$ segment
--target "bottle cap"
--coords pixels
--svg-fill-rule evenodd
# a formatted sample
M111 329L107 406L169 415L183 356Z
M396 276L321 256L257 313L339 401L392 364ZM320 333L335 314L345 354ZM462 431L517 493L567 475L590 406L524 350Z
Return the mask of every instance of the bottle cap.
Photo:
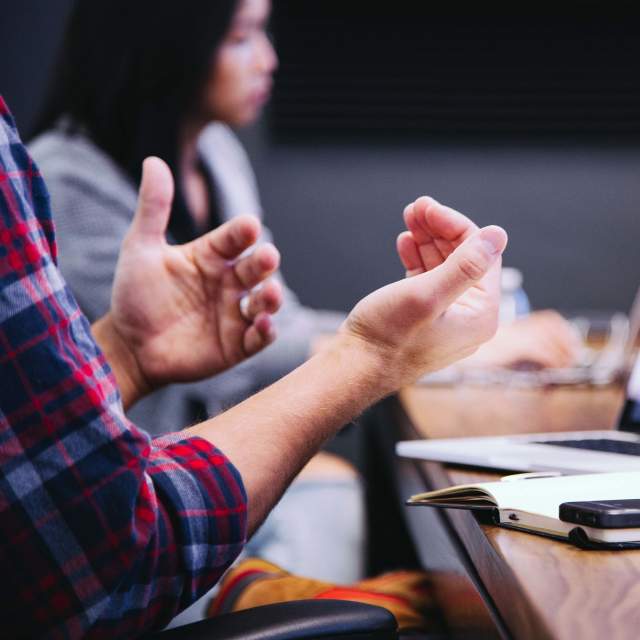
M523 280L523 276L521 271L515 268L509 267L503 267L501 277L501 288L502 292L514 292L522 287Z

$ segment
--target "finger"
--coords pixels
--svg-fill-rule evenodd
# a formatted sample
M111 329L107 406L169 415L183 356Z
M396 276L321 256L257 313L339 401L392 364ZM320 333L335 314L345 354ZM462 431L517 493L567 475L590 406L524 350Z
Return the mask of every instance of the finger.
M570 335L563 335L560 331L558 334L554 335L553 346L557 359L557 366L562 367L567 367L573 364L578 359L580 344L574 341Z
M419 250L412 233L408 231L404 231L397 236L396 246L399 257L407 273L416 274L424 271L423 265Z
M479 228L468 218L454 209L443 205L433 198L428 196L422 196L415 201L405 217L408 227L416 236L416 241L420 244L423 240L427 241L432 238L440 238L447 241L460 243Z
M212 259L221 257L227 260L235 259L256 242L261 230L260 222L255 216L243 215L238 216L200 237L192 243L195 254L206 263Z
M415 282L428 283L429 291L429 296L435 303L434 310L436 314L443 312L468 289L472 286L478 284L498 261L507 244L507 234L502 228L495 226L491 226L481 229L469 238L452 253L443 264L429 272L416 277ZM496 299L498 296L498 279L499 273L496 273L496 282L492 282Z
M137 207L131 226L131 233L141 238L154 239L164 238L169 219L174 192L173 178L167 164L158 157L148 157L143 161L142 178L139 190Z
M477 230L477 226L464 215L449 207L444 206L431 197L423 196L405 209L404 216L408 229L412 232L417 243L425 270L429 270L441 264L456 247Z
M465 216L427 196L422 196L404 210L404 222L413 235L418 246L424 269L428 271L440 265L464 238L471 222Z
M423 271L433 268L441 264L444 259L433 238L428 229L418 222L415 211L414 202L405 208L403 215L407 228L412 235L418 251L420 259L420 263ZM417 267L406 271L415 275Z
M282 284L272 279L264 283L264 285L257 290L253 291L247 298L246 306L244 305L243 315L247 320L252 321L262 312L273 314L279 310L283 300Z
M438 250L441 256L445 259L465 240L473 234L479 227L465 216L452 208L443 205L430 198L430 202L425 203L424 216L424 221L433 236L433 243ZM416 207L418 216L420 209Z
M536 332L552 346L557 355L558 366L567 366L577 359L582 344L582 340L567 320L557 312L552 310L545 310L531 313L526 320L523 320L524 326L531 325Z
M268 243L259 247L251 254L238 260L234 267L235 273L243 288L247 289L251 289L260 283L277 270L280 260L280 255L277 249L272 244Z
M540 364L546 368L560 368L569 366L572 361L571 355L558 348L557 345L541 345L536 346L534 359L538 360Z
M533 340L530 345L529 351L531 356L530 360L545 368L550 368L566 366L567 356L550 335L541 339Z
M565 318L555 311L548 310L544 313L549 316L550 325L552 322L554 329L549 328L561 343L568 357L573 361L577 360L580 351L583 345L583 340L578 332Z
M270 315L265 312L256 317L252 325L246 329L243 339L243 348L247 356L253 355L274 341L276 335Z

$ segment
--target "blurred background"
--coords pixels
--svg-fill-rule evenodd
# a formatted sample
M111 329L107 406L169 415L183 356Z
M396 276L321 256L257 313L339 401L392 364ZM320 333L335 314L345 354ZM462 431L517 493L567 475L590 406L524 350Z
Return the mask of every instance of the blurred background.
M267 220L282 252L285 277L307 305L348 310L362 294L402 274L393 246L406 202L425 192L467 213L480 224L497 223L508 229L511 241L504 263L521 269L533 308L627 310L640 280L640 31L637 19L604 3L581 3L579 13L544 4L506 13L486 4L464 13L431 9L430 3L402 0L377 7L356 2L275 0L272 30L280 61L272 103L259 124L241 133L258 176ZM23 0L4 8L0 29L0 88L26 139L40 102L73 0Z

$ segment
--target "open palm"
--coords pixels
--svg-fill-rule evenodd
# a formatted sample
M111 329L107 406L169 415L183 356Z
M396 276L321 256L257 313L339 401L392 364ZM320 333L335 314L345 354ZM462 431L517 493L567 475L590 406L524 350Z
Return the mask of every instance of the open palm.
M202 378L229 368L261 349L273 340L274 334L270 315L279 309L282 297L280 284L266 278L278 268L279 255L274 246L266 243L247 256L243 253L259 238L260 222L252 216L240 216L184 246L170 246L165 238L173 193L173 182L168 167L156 157L145 161L137 211L123 243L116 271L112 299L112 314L114 327L133 354L145 380L152 388L171 381L186 381ZM248 301L241 312L240 301L245 295Z

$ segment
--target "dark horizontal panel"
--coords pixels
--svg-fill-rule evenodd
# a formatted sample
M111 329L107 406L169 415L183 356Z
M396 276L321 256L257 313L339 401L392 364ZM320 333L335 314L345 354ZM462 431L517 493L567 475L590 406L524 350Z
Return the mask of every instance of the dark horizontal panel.
M548 134L565 134L572 137L578 133L592 136L598 138L604 134L629 134L637 144L640 133L640 122L628 123L611 122L595 125L591 122L584 122L574 119L563 121L549 121L542 123L533 122L526 125L520 121L500 120L485 123L482 128L468 122L450 121L438 123L446 127L446 132L457 139L460 133L484 135L512 133L518 135L518 141L522 143L522 136ZM290 134L308 133L310 139L317 140L320 133L326 142L326 131L330 130L343 137L345 133L350 134L359 132L368 134L387 133L410 133L413 137L418 131L422 134L429 131L425 138L435 135L441 138L444 129L432 127L432 121L414 121L410 119L398 120L390 124L386 121L367 120L355 120L315 119L313 121L292 119L287 130L279 135L284 140L290 140ZM627 144L630 140L623 136L616 141L621 144ZM298 134L295 139L301 140Z
M275 0L273 27L281 61L270 119L274 134L305 130L341 133L345 130L411 130L415 134L497 131L570 133L598 131L637 132L640 115L640 23L632 12L623 13L626 3L587 2L557 6L544 2L507 12L488 2L464 12L440 7L436 12L429 2L398 1L388 6L329 0L317 3Z

